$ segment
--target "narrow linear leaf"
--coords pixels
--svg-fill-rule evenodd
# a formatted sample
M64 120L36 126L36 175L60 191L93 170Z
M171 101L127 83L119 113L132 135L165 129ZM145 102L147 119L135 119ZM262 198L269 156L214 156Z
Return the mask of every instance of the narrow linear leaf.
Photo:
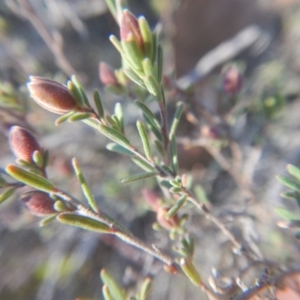
M83 103L88 107L90 107L90 104L88 100L87 96L83 87L79 81L76 77L75 75L72 75L71 79L72 81L75 85L80 93L82 100Z
M49 193L53 193L57 192L57 189L45 178L38 175L34 174L19 167L14 165L8 165L5 170L10 176L19 181L25 184L42 191Z
M300 192L300 184L296 182L296 181L289 177L285 176L277 176L278 181L282 183L284 185L290 188L299 192Z
M69 118L70 117L76 113L75 111L72 111L60 117L55 120L55 125L57 126L64 122L66 122Z
M141 75L143 74L143 69L142 65L143 55L141 50L139 46L136 41L133 39L131 40L125 41L121 41L122 49L123 49L124 57L130 64L133 70L137 73Z
M182 269L185 274L190 280L194 285L199 286L202 282L201 278L198 272L192 263L188 260L184 258L181 258L180 261L180 265Z
M147 115L143 114L143 116L145 120L148 127L155 136L158 139L156 140L162 141L163 139L161 132L161 130L159 129L157 129L156 125L149 119Z
M56 218L59 222L84 229L101 233L112 233L112 231L110 227L109 226L94 219L80 215L79 215L72 213L59 213Z
M173 171L176 175L178 172L178 167L179 169L178 162L177 147L175 135L174 134L170 142L171 146L171 158Z
M71 81L68 81L67 86L68 89L79 106L83 106L84 104L84 100L82 96L80 91L73 81L69 80Z
M132 157L132 161L142 169L147 172L150 172L154 170L152 166L143 160L137 157Z
M16 189L16 187L13 187L5 191L1 194L0 195L0 204L7 200L8 198L12 196Z
M135 83L141 87L145 89L146 88L144 83L142 79L140 79L140 78L133 70L128 68L124 68L123 70L124 70L125 75Z
M98 210L95 199L89 186L86 181L82 171L76 158L73 158L72 160L72 164L76 175L81 185L82 190L84 195L88 202L88 203L92 209L96 212L98 211Z
M165 155L165 150L163 145L161 141L157 140L155 140L154 143L156 147L157 150L162 157L166 156Z
M149 108L142 102L138 100L136 100L135 103L143 112L148 118L157 129L159 130L161 129L159 121L157 119Z
M288 191L288 192L281 193L280 195L282 198L295 200L296 198L296 192L292 191Z
M102 290L102 295L103 293L104 300L114 300L111 295L111 294L107 285L103 285Z
M205 192L205 191L202 186L198 184L197 186L196 184L193 190L198 200L203 203L208 204L210 203Z
M73 122L82 120L87 119L93 116L93 114L89 113L77 113L75 114L74 114L70 117L68 118L68 122Z
M300 217L296 215L288 210L284 208L276 208L273 210L283 218L288 221L292 221L300 219L298 218Z
M149 24L145 18L145 17L142 16L138 18L139 26L143 40L143 42L145 49L145 55L150 58L152 58L153 45L152 42L152 35Z
M181 117L183 110L184 106L183 103L180 102L177 106L173 121L171 127L169 135L169 139L172 140L172 139L175 134Z
M131 151L125 148L118 144L114 143L110 143L106 145L106 148L109 150L123 155L132 156L134 155Z
M126 295L116 282L112 276L104 269L103 268L100 274L101 278L101 279L106 286L108 286L108 288L114 300L126 300Z
M98 114L99 118L102 119L104 118L104 108L103 103L99 92L96 88L93 93L93 97L94 101Z
M116 103L114 110L115 114L119 121L120 126L122 133L124 130L124 117L122 107L120 103Z
M152 34L152 61L153 65L156 62L157 58L157 53L158 37L158 32L156 31L155 30Z
M147 75L143 77L143 78L145 85L150 93L153 95L158 102L161 102L161 92L157 82L155 78L151 75Z
M119 182L123 183L130 183L136 181L145 179L157 176L159 174L155 171L151 172L149 172L136 174L123 179Z
M128 149L130 149L130 143L128 139L123 135L114 129L111 128L105 125L99 125L98 128L99 131L104 135L116 143Z
M161 84L162 80L163 72L163 53L162 46L159 44L157 48L157 57L156 62L157 68L157 72L156 76L158 84Z
M293 165L289 164L287 167L287 169L290 175L291 175L300 182L300 169Z
M117 36L112 35L111 34L109 38L111 42L121 55L123 55L123 51L122 46L120 42L116 37Z
M144 152L147 158L150 159L151 159L151 152L150 145L148 137L144 124L140 121L138 120L136 125L143 145Z
M180 193L182 192L182 188L180 187L171 187L169 190L170 192L175 194Z
M186 203L187 197L188 196L184 195L180 197L174 205L170 208L165 217L167 218L165 219L170 219L179 211L182 206Z
M151 60L147 57L145 58L144 58L142 62L143 68L145 75L154 76L155 76Z
M151 278L147 277L143 282L141 286L140 293L139 297L137 298L140 300L147 300L147 298L150 292L151 288L152 282Z
M42 227L47 225L53 221L55 220L57 215L55 214L51 216L45 218L39 222L39 226Z

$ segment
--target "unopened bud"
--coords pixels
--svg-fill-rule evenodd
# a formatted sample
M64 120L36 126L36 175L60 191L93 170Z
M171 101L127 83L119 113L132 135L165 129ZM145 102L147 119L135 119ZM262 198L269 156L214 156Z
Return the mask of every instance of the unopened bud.
M58 212L54 209L54 202L47 193L42 192L38 191L33 191L27 193L23 195L21 199L22 201L30 212L32 214L38 216L46 216L54 214Z
M133 39L138 45L143 54L144 52L144 44L142 35L140 29L139 25L138 20L132 13L127 10L125 10L122 16L120 30L121 40L125 42L132 42Z
M78 109L78 104L69 91L66 87L54 81L45 78L30 76L30 81L27 85L30 92L30 95L40 106L49 111L58 114L65 114L71 111L74 111Z
M211 139L215 139L215 140L223 138L225 135L225 131L221 126L215 125L211 126L207 125L203 125L201 129L201 135L206 138Z
M102 83L106 86L115 86L119 87L120 85L114 71L111 66L104 62L101 62L99 65L99 76Z
M222 87L225 92L230 95L234 95L238 93L240 90L242 86L242 76L240 70L235 66L229 66L223 71L222 78Z
M33 162L33 158L32 157L35 151L39 151L40 147L34 136L33 136L31 132L19 126L13 126L10 131L9 137L10 145L11 149L16 157L21 160L23 160L27 162Z
M160 207L157 211L157 222L164 228L168 230L178 227L179 223L179 218L177 214L168 219L167 220L166 216L169 210L169 208L165 207Z

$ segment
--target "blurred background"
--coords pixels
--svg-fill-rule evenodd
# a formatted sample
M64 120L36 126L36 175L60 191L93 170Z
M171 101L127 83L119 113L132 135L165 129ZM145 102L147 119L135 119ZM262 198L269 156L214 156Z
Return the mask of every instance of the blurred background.
M276 175L285 173L285 164L290 163L300 166L299 110L300 74L300 2L296 0L196 0L130 0L129 7L136 16L145 15L152 28L161 23L165 73L182 88L194 83L196 97L184 101L202 127L207 126L197 109L198 105L204 105L212 111L218 111L222 70L227 63L235 61L243 70L243 83L242 100L247 108L234 119L232 133L241 148L242 158L241 176L246 176L253 189L256 200L248 204L233 178L201 146L185 147L184 140L179 147L181 172L191 172L204 189L215 214L223 218L234 233L253 244L265 257L288 269L300 267L299 252L300 248L292 233L276 227L276 223L280 218L274 213L274 208L288 205L291 210L297 209L292 203L287 203L279 197L282 187L275 179ZM154 243L171 253L167 232L153 232L151 225L155 220L155 214L148 209L141 192L141 188L156 189L155 181L123 186L118 181L138 170L126 158L106 151L106 139L80 122L54 127L55 116L41 109L30 100L25 86L29 75L38 75L65 83L71 74L77 74L90 96L96 87L101 91L107 110L111 111L117 101L124 107L128 129L135 139L134 124L140 113L131 100L107 93L99 78L99 62L104 61L116 68L120 68L120 58L108 39L110 33L119 37L118 27L102 0L0 0L0 168L14 161L6 140L11 125L20 125L32 130L42 146L50 151L50 177L63 189L82 200L80 189L69 162L74 155L78 158L102 210L118 219L136 235L150 244ZM154 277L150 299L207 299L205 295L183 277L166 274L158 261L115 239L54 223L42 228L38 227L38 219L31 216L15 198L0 206L0 300L102 299L99 271L105 266L122 286L133 289L147 274ZM197 213L190 211L191 217L188 225L197 242L195 261L206 281L214 267L228 277L236 277L239 271L229 243L215 227ZM179 130L181 138L191 139L200 135L187 113ZM169 93L168 98L171 112L180 96Z

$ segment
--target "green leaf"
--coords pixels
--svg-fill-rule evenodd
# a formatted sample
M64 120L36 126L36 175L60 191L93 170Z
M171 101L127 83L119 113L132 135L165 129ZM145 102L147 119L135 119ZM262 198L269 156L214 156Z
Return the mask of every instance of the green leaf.
M143 55L141 50L139 46L136 41L133 39L129 41L121 41L121 43L124 55L123 57L128 61L132 69L138 74L142 75L143 73L143 69L142 65Z
M175 194L180 193L182 192L182 188L180 187L171 187L169 190L170 192Z
M8 189L1 194L0 195L0 204L7 200L8 198L12 196L16 189L16 187L11 187L13 188Z
M151 159L151 152L150 145L148 137L144 124L140 121L138 120L136 125L143 145L144 152L147 158L150 159Z
M291 175L300 182L300 169L293 165L289 164L287 167L287 169L290 175Z
M101 233L112 233L111 229L109 226L94 219L84 216L73 213L59 213L56 218L59 222L84 229Z
M141 287L138 299L141 300L147 300L147 298L150 292L151 288L152 281L151 278L147 277L143 282L141 286Z
M84 100L79 89L78 88L74 83L74 82L70 80L70 81L67 82L67 87L70 92L72 95L77 104L81 107L84 105Z
M131 69L127 68L123 68L125 75L135 83L141 87L145 89L146 88L144 83L142 79Z
M98 212L97 204L90 188L86 181L78 162L76 158L73 158L72 160L72 164L76 175L81 185L82 190L84 195L88 202L91 208L96 212Z
M118 144L114 143L110 143L106 145L106 148L111 151L121 154L129 156L133 156L133 153L129 150L125 148Z
M80 94L82 99L82 103L84 103L87 107L91 107L88 100L87 96L83 87L79 81L76 77L75 75L72 75L71 79L73 83L74 83L78 90Z
M192 263L188 259L182 258L180 260L180 265L182 269L185 274L190 280L194 285L199 286L202 282L201 278L198 272Z
M288 210L284 208L276 208L273 210L283 218L288 221L292 221L300 219L298 218L300 217L296 215Z
M154 170L152 166L148 163L141 159L137 157L132 157L132 161L142 169L147 172L149 171L150 172Z
M116 103L114 111L116 116L119 121L120 126L121 130L122 133L124 130L124 117L122 107L120 103Z
M38 175L34 174L19 167L14 165L8 165L5 170L10 176L19 181L25 184L42 191L49 193L53 193L57 192L57 189L45 178Z
M288 192L281 193L280 195L282 198L295 200L296 198L296 192L292 191L288 191Z
M152 94L158 102L161 102L161 92L158 84L155 78L151 75L145 75L143 78L145 85L150 94Z
M135 103L143 112L148 118L149 121L159 130L161 129L159 121L157 119L149 108L142 102L138 100L136 100Z
M177 108L174 117L171 127L169 135L169 139L172 140L173 136L175 136L176 131L182 114L184 106L182 102L180 102L177 104Z
M152 57L153 46L152 43L152 33L150 29L150 27L147 21L144 16L140 16L138 20L141 33L145 50L145 56L151 59Z
M145 179L157 176L159 174L155 171L151 172L149 172L136 174L123 179L119 182L123 183L130 183L136 181Z
M93 93L93 97L94 101L97 111L99 118L102 119L104 118L104 108L103 103L99 92L96 88Z
M108 288L114 300L126 300L126 295L118 285L112 276L104 269L102 269L100 275L103 282Z
M155 75L154 72L153 67L151 61L147 56L146 58L144 58L142 62L143 68L145 75L153 76Z
M102 290L102 295L103 293L104 300L114 300L111 295L111 294L107 285L103 285Z
M39 222L39 226L42 227L47 225L53 221L55 220L57 215L55 214L53 215L52 215L48 217L45 218Z
M154 143L156 147L157 150L162 157L166 156L165 155L165 152L164 147L161 141L155 140Z
M40 150L36 150L36 152L35 150L32 156L32 158L35 164L40 168L42 168L44 165L44 159L43 154Z
M172 207L170 208L165 217L167 219L171 219L180 209L186 202L187 198L187 195L182 195Z
M117 36L112 35L111 34L109 38L111 42L118 51L122 56L124 55L121 43L116 37Z
M152 33L152 55L151 59L153 64L156 62L157 58L157 54L158 40L158 34L157 30Z
M161 84L163 75L163 51L161 45L159 44L157 48L157 53L156 66L157 72L156 76L158 84Z
M277 176L278 181L282 183L284 185L290 188L299 192L300 192L300 184L296 182L296 181L291 178L287 176Z
M156 125L154 125L150 119L149 119L147 115L143 114L144 118L149 129L150 129L157 139L157 140L162 141L163 139L160 129L157 129Z
M68 118L68 122L73 122L82 120L87 119L92 117L94 115L91 113L76 113L74 114Z
M205 192L205 191L201 185L195 185L193 190L198 200L203 203L208 204L210 203Z
M122 146L127 149L130 149L131 146L129 140L123 135L114 129L109 127L105 125L99 125L98 128L99 131L104 135L116 143Z
M76 113L75 111L72 111L56 119L55 124L57 126L64 122L66 122L69 118L70 117Z
M178 168L179 168L178 164L177 147L175 136L173 135L172 139L170 141L171 147L170 151L171 149L171 153L172 167L173 171L176 175L178 172Z

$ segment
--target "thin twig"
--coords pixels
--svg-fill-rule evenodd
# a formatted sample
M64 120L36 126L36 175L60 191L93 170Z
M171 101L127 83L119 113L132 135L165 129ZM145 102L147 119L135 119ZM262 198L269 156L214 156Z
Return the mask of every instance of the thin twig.
M77 199L60 190L56 192L55 191L55 195L69 202L75 206L78 211L89 217L107 225L112 229L111 233L118 237L125 242L134 246L153 256L169 266L173 264L174 260L169 256L165 254L160 251L155 251L156 247L151 247L147 245L142 241L137 238L131 233L118 223L108 216L102 212L96 213L81 203Z

